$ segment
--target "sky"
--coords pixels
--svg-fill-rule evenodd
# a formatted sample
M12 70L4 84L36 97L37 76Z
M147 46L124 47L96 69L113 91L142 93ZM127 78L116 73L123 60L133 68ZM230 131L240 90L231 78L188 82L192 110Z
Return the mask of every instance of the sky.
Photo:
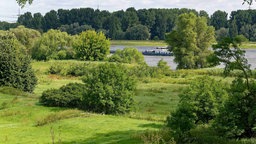
M229 13L232 11L240 9L247 9L250 7L247 5L242 5L243 0L132 0L75 0L35 0L31 5L27 5L21 10L15 0L0 0L1 4L0 5L0 21L16 22L18 13L22 14L28 11L34 13L39 12L43 15L51 10L57 10L61 8L63 9L82 8L90 7L95 9L99 8L101 10L107 10L111 12L119 10L125 10L130 7L134 7L135 9L152 8L187 8L199 10L203 10L207 11L211 16L215 11L220 10L225 11ZM251 6L251 10L256 8L256 3Z

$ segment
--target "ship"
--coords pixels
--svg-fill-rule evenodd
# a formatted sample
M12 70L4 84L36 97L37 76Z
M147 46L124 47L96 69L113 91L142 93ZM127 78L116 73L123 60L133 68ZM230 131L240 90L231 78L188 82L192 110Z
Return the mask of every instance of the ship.
M146 50L142 52L143 55L158 56L172 56L173 55L168 49L168 47L157 47L157 48L150 50Z

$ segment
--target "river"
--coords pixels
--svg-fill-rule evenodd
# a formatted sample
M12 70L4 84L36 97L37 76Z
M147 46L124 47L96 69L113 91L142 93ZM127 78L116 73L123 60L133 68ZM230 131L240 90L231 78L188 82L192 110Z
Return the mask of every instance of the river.
M151 66L156 66L159 60L164 59L162 60L166 61L171 68L172 69L176 69L177 64L173 61L174 59L174 57L172 56L146 56L144 55L145 60L148 65ZM245 55L248 60L248 63L251 64L251 69L255 69L256 67L256 49L245 49L246 53ZM157 48L154 46L128 46L118 45L114 45L116 46L111 46L111 50L123 49L127 47L132 47L136 48L141 52L145 50L149 50ZM218 66L221 67L223 66Z

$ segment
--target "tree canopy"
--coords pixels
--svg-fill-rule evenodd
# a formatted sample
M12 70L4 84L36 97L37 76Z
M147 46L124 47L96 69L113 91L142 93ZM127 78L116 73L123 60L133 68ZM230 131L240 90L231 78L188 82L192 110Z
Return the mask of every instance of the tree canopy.
M91 30L87 30L89 31L82 32L74 41L73 47L77 53L77 57L82 60L90 60L95 61L100 60L104 60L110 52L110 42L102 32L97 33L97 32Z
M167 44L170 46L170 51L173 52L174 56L174 61L178 64L177 68L180 69L204 68L210 66L208 60L207 62L207 58L211 55L212 51L208 49L214 41L215 40L214 35L214 28L211 26L207 26L207 21L205 17L197 17L195 14L191 13L186 13L188 14L183 14L178 17L175 28L171 33L167 34L166 39Z

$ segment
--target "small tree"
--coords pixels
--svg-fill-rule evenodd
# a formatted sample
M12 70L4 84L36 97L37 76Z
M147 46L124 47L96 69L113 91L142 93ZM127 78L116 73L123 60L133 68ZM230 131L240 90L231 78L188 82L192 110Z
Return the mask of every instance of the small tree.
M125 48L122 50L117 50L109 59L110 62L114 62L127 63L131 63L129 64L136 63L141 64L145 63L143 54L140 52L135 48Z
M91 73L84 77L83 81L87 88L83 97L83 106L85 110L101 113L112 114L116 114L128 112L130 108L133 103L133 99L135 87L135 82L133 78L129 76L127 71L124 66L119 64L107 63L105 64L100 64L97 68L93 69Z
M90 30L89 31L83 32L75 39L74 44L73 46L76 51L77 55L78 58L82 60L91 60L95 61L100 60L104 60L107 56L109 54L110 48L110 43L109 41L102 32L97 33L97 32Z
M31 92L33 91L37 82L37 80L33 70L30 64L30 58L27 54L23 45L20 44L13 33L6 31L0 31L0 86L9 86L20 89L24 91Z

